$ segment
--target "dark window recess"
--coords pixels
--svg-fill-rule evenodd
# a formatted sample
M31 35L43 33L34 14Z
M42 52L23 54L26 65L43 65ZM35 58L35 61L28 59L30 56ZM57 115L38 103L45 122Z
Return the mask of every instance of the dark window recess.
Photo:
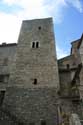
M9 74L4 74L6 75L0 75L0 82L2 82L7 83L9 79Z
M62 114L62 108L60 106L60 111Z
M41 30L41 26L39 26L38 29Z
M71 83L71 85L72 87L76 85L76 80L73 80Z
M0 107L3 103L4 98L5 94L5 91L0 91Z
M71 101L73 102L71 103L76 104L80 104L80 99L76 99Z
M35 42L32 42L32 48L35 48Z
M70 65L69 64L66 65L67 67L68 70L70 67Z
M36 42L36 48L39 48L39 42Z
M41 123L41 125L46 125L46 121L44 120L42 120Z
M0 82L4 82L4 75L0 75Z
M37 83L37 79L34 79L33 84L36 85Z

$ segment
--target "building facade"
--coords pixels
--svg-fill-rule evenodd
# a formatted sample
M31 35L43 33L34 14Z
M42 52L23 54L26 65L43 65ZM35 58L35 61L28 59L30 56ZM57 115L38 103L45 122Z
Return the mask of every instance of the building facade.
M10 44L3 43L0 47L0 102L0 124L3 125L26 125L58 125L63 123L63 121L65 125L69 123L69 118L72 113L76 113L79 117L81 121L82 119L82 103L83 93L82 86L83 70L82 66L83 60L83 34L80 39L75 41L71 43L72 46L70 55L61 59L57 60L55 45L56 44L54 36L53 25L53 23L52 18L48 18L44 19L28 20L23 21L18 40L18 44L14 43Z

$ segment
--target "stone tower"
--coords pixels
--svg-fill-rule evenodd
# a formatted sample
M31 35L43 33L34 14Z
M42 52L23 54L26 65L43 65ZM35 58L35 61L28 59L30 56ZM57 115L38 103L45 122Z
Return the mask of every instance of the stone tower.
M54 47L55 40L54 39L54 35L52 18L47 18L45 19L40 19L32 20L26 21L28 20L23 21L18 41L18 43L15 61L13 63L10 77L9 84L7 89L6 96L4 102L4 106L11 112L20 120L24 123L27 123L27 125L56 125L57 123L57 102L58 98L57 95L57 91L59 87L58 71L56 54Z

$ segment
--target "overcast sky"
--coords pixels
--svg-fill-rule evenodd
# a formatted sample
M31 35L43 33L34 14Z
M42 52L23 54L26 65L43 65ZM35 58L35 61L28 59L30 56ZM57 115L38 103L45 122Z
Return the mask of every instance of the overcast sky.
M0 43L5 42L10 43L17 42L18 37L22 21L22 20L26 20L31 19L53 17L54 25L55 36L56 42L57 54L58 58L60 58L66 56L68 53L69 55L70 47L70 43L75 40L80 38L82 34L83 30L83 0L0 0Z

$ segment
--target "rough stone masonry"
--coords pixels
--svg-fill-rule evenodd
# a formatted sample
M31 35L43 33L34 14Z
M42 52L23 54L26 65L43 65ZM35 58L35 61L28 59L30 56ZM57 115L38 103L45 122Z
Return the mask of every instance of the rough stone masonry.
M14 115L20 120L28 125L56 125L57 123L57 113L58 99L57 92L59 88L59 82L58 71L57 60L54 47L55 41L54 37L53 24L52 18L47 18L45 19L28 20L23 21L18 41L18 43L15 58L12 64L11 73L5 99L3 108L4 107L10 112Z
M72 122L73 124L74 117L71 115L75 114L79 119L83 125L83 34L80 39L76 40L71 43L71 50L70 55L67 56L58 60L57 59L55 46L56 48L56 43L54 37L53 23L52 18L47 18L45 19L41 19L27 20L23 21L18 40L18 43L8 43L10 44L2 43L0 46L0 125L56 125L60 124L69 125L69 122L73 117Z

